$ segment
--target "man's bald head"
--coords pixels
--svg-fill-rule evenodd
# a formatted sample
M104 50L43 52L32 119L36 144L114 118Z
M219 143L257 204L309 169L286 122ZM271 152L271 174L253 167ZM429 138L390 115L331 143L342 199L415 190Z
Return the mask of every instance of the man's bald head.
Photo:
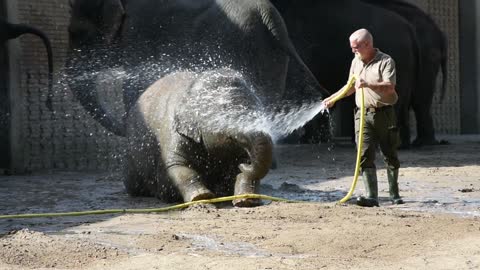
M373 38L370 32L366 29L362 29L364 28L357 30L351 34L349 38L350 42L354 41L360 43L358 42L362 42L366 41L371 44L373 45Z

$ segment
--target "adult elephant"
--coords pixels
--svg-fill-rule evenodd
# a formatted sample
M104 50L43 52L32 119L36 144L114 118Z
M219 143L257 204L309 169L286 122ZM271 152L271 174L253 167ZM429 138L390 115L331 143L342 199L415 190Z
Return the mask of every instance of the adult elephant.
M273 139L271 135L277 133L271 129L284 130L291 128L298 128L299 121L294 121L297 127L290 127L290 121L281 116L276 119L270 119L271 104L262 102L258 97L251 81L240 72L225 67L202 72L174 72L158 80L143 93L131 110L127 119L127 136L128 144L125 186L130 195L151 195L168 202L182 200L186 202L210 198L221 195L237 195L257 193L261 179L267 174L272 164ZM238 199L233 201L234 206L247 207L260 205L259 199ZM276 122L275 126L269 127L264 124L271 121ZM302 117L300 112L292 114L298 119Z
M402 147L408 147L410 143L409 114L410 99L416 85L418 62L418 46L416 42L414 30L408 22L400 16L392 12L355 0L328 0L322 1L300 0L296 1L284 0L272 0L272 2L282 15L285 21L292 40L300 55L317 79L328 89L338 89L346 83L350 65L353 56L348 41L349 35L359 28L366 28L373 34L376 46L394 58L397 69L397 83L396 88L399 98L396 108ZM353 99L348 102L342 102L338 104L340 108L334 109L338 119L337 126L343 131L342 135L353 134Z
M23 24L13 24L8 22L2 18L0 18L0 43L4 44L3 43L11 39L15 39L24 34L32 34L37 36L41 38L45 46L47 51L48 69L48 95L46 104L49 109L53 111L52 103L53 87L52 89L53 77L53 56L52 52L51 43L47 35L42 31L35 27Z
M436 88L437 77L440 70L442 71L441 100L442 101L446 90L447 68L447 40L445 35L432 18L426 13L416 6L403 0L361 0L392 11L407 19L414 27L420 48L421 66L419 70L419 77L417 90L412 93L412 107L416 118L417 138L411 143L415 146L440 144L440 142L436 140L434 126L431 111L432 103Z
M293 98L297 95L304 97L314 93L326 93L299 57L290 40L282 18L268 0L247 0L243 1L227 0L167 0L163 1L151 0L75 0L71 5L71 17L69 27L70 50L67 61L67 73L70 77L69 86L79 101L94 118L107 129L120 136L125 136L125 126L124 119L117 119L109 114L100 104L94 87L96 77L101 70L121 66L125 69L123 92L127 113L143 90L159 78L177 70L189 70L202 71L214 68L229 67L245 74L258 91L260 98L274 102L284 99ZM293 86L286 92L286 85ZM287 70L289 70L289 81L287 81Z

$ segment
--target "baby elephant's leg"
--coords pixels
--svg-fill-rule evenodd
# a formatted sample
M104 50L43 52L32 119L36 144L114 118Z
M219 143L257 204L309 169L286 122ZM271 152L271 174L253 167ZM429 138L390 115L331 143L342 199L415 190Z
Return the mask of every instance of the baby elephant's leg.
M183 165L175 165L168 168L168 174L174 186L177 188L185 202L195 201L200 200L213 198L214 194L207 188L202 183L200 175L193 169Z
M240 164L239 168L241 173L237 175L235 185L235 195L248 194L256 193L259 187L260 181L268 172L272 164L273 152L273 144L271 138L266 134L259 132L246 135L243 138L239 136L239 141L248 153L250 160L250 164ZM238 199L233 201L234 206L245 207L251 207L260 205L261 203L260 199Z
M249 173L252 169L250 165L245 164L241 164L240 167L243 173L238 174L236 178L234 195L253 194L257 192L259 186L260 180L253 179ZM261 200L252 198L246 198L242 199L237 199L233 201L233 205L239 207L252 207L257 206L261 204Z

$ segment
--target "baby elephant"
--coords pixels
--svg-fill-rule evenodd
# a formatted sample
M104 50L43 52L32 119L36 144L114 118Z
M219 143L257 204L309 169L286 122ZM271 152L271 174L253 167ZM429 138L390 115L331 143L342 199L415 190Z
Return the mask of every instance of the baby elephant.
M273 145L271 137L267 132L262 131L259 118L262 114L262 100L254 94L253 89L240 73L227 68L199 73L187 72L178 72L167 76L157 81L144 92L130 112L127 121L127 136L128 142L126 176L124 182L127 192L135 196L156 196L162 200L169 202L177 201L181 199L186 202L234 194L256 193L261 179L267 174L271 166ZM245 207L257 206L261 203L259 199L239 199L233 201L234 206Z

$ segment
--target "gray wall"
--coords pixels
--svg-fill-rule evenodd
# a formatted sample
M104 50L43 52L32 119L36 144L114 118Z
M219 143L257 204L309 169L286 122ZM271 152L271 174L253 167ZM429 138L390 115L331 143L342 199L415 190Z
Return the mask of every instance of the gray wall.
M434 20L440 28L446 35L448 40L447 83L446 92L444 100L440 102L440 81L441 77L439 76L437 82L437 90L434 97L432 105L432 113L436 134L461 134L461 124L460 117L462 108L460 102L460 80L459 57L459 22L458 17L459 11L458 7L460 0L445 0L441 1L435 0L409 0L431 15ZM412 112L411 122L413 131L415 130L413 113Z
M15 172L27 172L32 170L51 169L73 169L77 170L117 168L120 164L122 140L107 132L88 115L73 97L61 76L67 49L67 28L69 17L68 6L68 0L7 0L9 21L28 24L40 28L50 37L52 43L54 58L54 95L53 102L55 113L50 112L45 105L47 94L47 70L46 52L43 44L39 38L31 35L24 35L18 39L9 43L8 52L10 63L10 91L12 116L11 121L11 147L12 167Z

